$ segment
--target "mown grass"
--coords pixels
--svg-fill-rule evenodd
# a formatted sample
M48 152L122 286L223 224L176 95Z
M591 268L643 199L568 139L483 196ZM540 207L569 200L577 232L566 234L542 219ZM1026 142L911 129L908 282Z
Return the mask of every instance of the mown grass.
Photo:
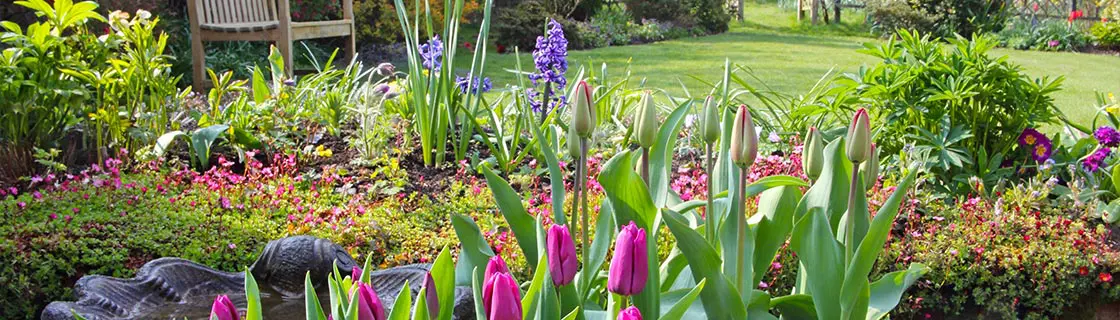
M766 85L781 93L795 95L804 93L830 71L834 74L857 71L860 67L877 63L874 58L857 52L865 43L882 41L873 36L864 22L865 16L858 10L846 10L843 16L845 23L841 25L814 26L796 21L792 10L783 10L775 4L756 4L748 7L746 22L731 21L731 31L718 35L673 40L644 45L612 47L569 52L570 69L568 77L574 77L580 66L593 68L597 73L604 62L613 76L622 75L628 69L636 79L645 79L645 86L665 89L675 94L685 94L685 88L694 96L706 93L707 88L693 76L711 82L719 79L725 60L751 68ZM1010 61L1021 65L1026 73L1035 77L1065 76L1064 89L1055 94L1056 104L1075 121L1088 121L1095 112L1095 92L1120 92L1120 57L1079 53L1058 53L996 49L992 54L1009 56ZM505 71L516 69L516 55L490 53L487 60L487 73L498 87L516 82L515 74ZM531 48L521 48L521 63L525 70L532 70ZM459 65L469 67L469 54L463 53Z

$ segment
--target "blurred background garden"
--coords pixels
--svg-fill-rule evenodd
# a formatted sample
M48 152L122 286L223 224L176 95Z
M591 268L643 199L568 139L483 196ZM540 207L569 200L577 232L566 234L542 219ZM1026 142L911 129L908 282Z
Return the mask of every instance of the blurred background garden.
M638 117L651 105L662 136L653 168L664 172L647 183L667 196L657 204L668 209L709 198L712 178L701 125L706 99L714 96L720 119L731 118L739 104L748 106L758 133L758 158L745 172L747 183L778 175L818 181L807 165L809 132L841 141L858 109L868 110L876 153L866 184L869 208L877 210L897 191L906 196L870 276L875 279L918 263L929 269L905 291L890 316L899 319L1087 319L1120 315L1120 293L1111 276L1120 271L1120 200L1120 99L1120 0L518 0L287 0L292 22L350 20L353 36L294 41L289 62L276 44L265 41L204 42L205 80L195 76L188 0L31 0L0 3L0 262L0 319L36 319L50 301L75 299L73 285L85 275L133 276L143 264L159 257L181 257L226 271L243 271L269 241L298 234L327 238L380 268L434 261L444 247L462 247L452 217L471 218L494 253L503 256L518 279L532 279L534 267L520 250L489 172L507 182L530 216L552 226L555 212L582 189L595 205L609 197L597 177L612 158L651 148L639 140ZM783 237L772 260L754 271L758 289L775 297L795 293L800 263L793 247ZM581 150L572 129L578 82L588 83L596 128ZM657 258L667 263L682 252L664 225ZM766 202L750 198L741 205L749 218L771 209ZM913 188L900 187L910 169L918 168ZM355 43L355 57L346 56L348 40Z

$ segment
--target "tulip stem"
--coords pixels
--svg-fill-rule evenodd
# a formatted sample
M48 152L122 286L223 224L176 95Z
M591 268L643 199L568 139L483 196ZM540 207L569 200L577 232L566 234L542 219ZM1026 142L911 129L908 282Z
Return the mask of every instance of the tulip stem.
M712 157L712 144L708 143L707 142L705 160L706 166L705 173L708 177L706 180L707 184L706 193L705 224L708 241L714 247L716 243L717 228L715 223L713 198L712 181L713 174L712 171L713 164Z
M741 296L746 296L749 290L748 284L744 282L745 270L744 262L746 254L746 231L747 226L745 214L746 194L746 184L747 168L743 167L739 167L739 179L737 187L737 199L735 203L738 204L737 216L738 224L738 229L737 231L738 239L737 243L738 247L738 258L736 262L737 270L737 281L736 285L739 287Z
M647 184L647 189L650 183L649 178L649 157L650 155L649 148L645 148L641 148L642 153L641 160L641 169L640 173L643 181Z
M855 235L853 221L853 216L855 213L855 200L857 189L863 190L858 185L860 162L853 162L852 180L848 200L848 206L847 210L844 240L845 252L845 266L849 265L854 256L854 240Z
M580 178L582 191L580 199L581 219L581 235L583 260L585 264L590 263L590 249L587 202L587 188L586 188L588 172L586 162L588 151L588 139L582 137L580 142L581 156L581 165L582 169ZM584 272L595 272L590 270L584 270Z

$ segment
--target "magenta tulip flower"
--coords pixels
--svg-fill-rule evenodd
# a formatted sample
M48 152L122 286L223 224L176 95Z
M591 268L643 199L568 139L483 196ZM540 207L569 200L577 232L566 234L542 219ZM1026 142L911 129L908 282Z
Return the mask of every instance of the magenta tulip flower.
M240 317L236 307L227 295L219 295L213 302L210 319L223 320L240 320Z
M632 220L629 225L623 227L618 236L616 241L614 255L611 261L608 279L608 288L611 292L625 296L629 296L640 293L646 284L649 273L646 230L637 227Z
M437 319L440 311L440 304L434 279L429 271L423 285L425 292L425 297L426 307L428 308L430 319Z
M491 257L488 263L484 273L484 281L490 279L491 275L495 273L509 273L508 267L504 261L499 255L494 255L496 256Z
M547 238L548 266L554 285L558 287L572 283L578 268L578 260L574 242L568 228L563 225L552 225L548 232Z
M352 281L356 283L359 282L362 275L362 271L360 267L354 266L352 269L351 277Z
M374 290L367 283L359 283L358 286L357 294L359 294L358 301L358 320L386 320L386 315L384 307Z
M642 316L639 310L635 306L631 306L621 311L618 315L617 320L643 320Z
M521 296L518 285L509 273L499 272L501 273L494 273L486 282L483 287L483 297L485 310L489 320L522 320L522 315Z

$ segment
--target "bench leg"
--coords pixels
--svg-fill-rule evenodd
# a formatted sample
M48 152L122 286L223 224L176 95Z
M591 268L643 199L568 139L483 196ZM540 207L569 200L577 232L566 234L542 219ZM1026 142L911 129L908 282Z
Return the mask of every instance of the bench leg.
M206 88L206 75L205 48L201 39L201 36L197 33L191 34L192 66L192 80L193 90L197 92L203 92Z
M350 33L345 41L345 49L347 56L350 60L347 62L356 61L357 56L356 55L356 45L355 41L356 35L356 30L355 25L351 22L350 28L351 32Z

